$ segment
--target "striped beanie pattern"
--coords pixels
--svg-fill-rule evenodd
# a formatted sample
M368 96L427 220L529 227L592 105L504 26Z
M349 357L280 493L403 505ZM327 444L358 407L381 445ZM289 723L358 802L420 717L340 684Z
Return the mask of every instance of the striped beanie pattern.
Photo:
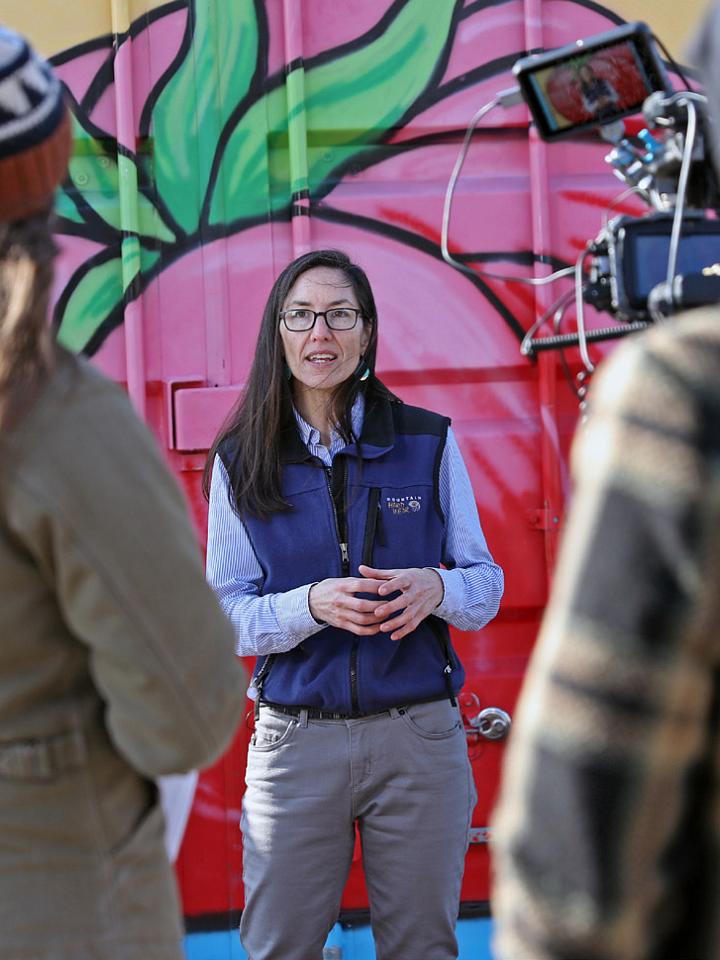
M49 208L55 190L65 176L71 148L70 122L64 103L61 85L48 63L41 58L20 35L0 25L0 222L19 220Z

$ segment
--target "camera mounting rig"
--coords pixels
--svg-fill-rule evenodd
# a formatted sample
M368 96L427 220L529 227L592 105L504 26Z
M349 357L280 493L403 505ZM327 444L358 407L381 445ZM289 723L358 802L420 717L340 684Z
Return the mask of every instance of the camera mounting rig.
M548 141L598 134L614 145L605 159L626 188L616 202L635 194L651 208L645 216L608 216L596 237L588 242L575 264L542 278L500 277L534 285L554 282L573 274L575 282L527 332L520 351L531 358L540 350L577 346L587 372L594 370L587 348L589 342L616 338L665 319L681 309L720 301L720 189L712 160L705 96L691 89L677 65L673 65L688 89L674 92L648 25L635 22L551 51L518 59L513 69L518 86L500 93L473 116L446 191L441 244L444 259L457 269L485 276L502 276L472 269L450 255L447 242L452 196L475 128L484 115L497 106L510 106L525 100L540 136ZM616 322L612 326L585 330L584 304L611 315ZM623 117L642 112L646 126L635 134L626 133ZM560 333L563 316L573 301L576 307L576 332ZM539 329L553 319L555 335L537 336Z

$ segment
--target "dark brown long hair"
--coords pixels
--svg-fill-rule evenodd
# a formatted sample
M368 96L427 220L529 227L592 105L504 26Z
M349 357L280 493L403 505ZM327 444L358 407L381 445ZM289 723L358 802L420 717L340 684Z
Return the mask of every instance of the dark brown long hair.
M281 472L280 453L282 432L294 428L292 389L285 373L279 328L279 314L292 287L302 274L315 267L328 267L342 271L352 287L370 336L363 358L370 374L366 381L360 381L364 368L360 369L336 387L331 397L331 419L347 443L352 439L351 409L359 390L364 387L368 401L381 396L393 400L398 400L374 375L377 347L377 311L371 287L365 272L344 253L337 250L319 250L302 255L290 263L277 278L270 292L264 311L253 362L245 389L221 429L209 452L203 479L203 493L209 498L213 464L220 447L227 439L237 440L230 462L230 499L235 510L263 517L290 507L281 495Z
M46 380L55 361L57 350L48 319L48 307L53 275L53 263L57 250L51 233L49 211L18 221L0 223L0 429L6 429L15 424Z

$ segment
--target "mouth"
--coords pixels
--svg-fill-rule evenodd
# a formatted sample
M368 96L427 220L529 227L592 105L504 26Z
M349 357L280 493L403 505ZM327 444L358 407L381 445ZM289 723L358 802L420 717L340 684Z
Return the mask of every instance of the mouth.
M318 351L310 354L305 357L306 361L318 366L326 365L336 360L338 356L333 353L322 351L323 352Z

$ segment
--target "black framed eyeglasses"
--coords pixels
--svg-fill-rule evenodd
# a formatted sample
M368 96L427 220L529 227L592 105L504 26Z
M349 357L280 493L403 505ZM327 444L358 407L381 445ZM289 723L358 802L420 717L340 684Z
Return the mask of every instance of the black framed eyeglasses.
M340 331L353 329L362 313L358 308L338 307L323 311L315 311L305 308L296 308L280 312L280 318L285 324L286 328L292 332L306 332L313 328L318 317L324 317L326 324L331 330Z

